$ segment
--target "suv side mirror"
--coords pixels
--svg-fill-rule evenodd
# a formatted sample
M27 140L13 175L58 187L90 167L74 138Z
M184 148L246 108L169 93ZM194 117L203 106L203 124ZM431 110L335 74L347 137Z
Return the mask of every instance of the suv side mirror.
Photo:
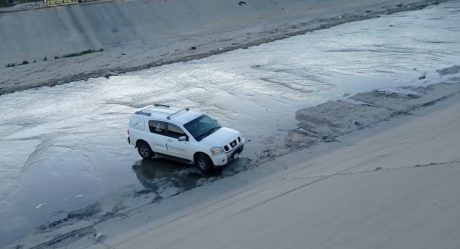
M180 141L188 141L188 140L187 136L181 136L177 139Z

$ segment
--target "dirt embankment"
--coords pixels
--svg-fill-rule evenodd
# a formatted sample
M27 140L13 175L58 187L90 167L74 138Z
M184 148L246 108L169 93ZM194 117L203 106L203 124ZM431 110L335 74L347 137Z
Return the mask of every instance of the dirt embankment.
M243 48L347 22L376 17L401 11L418 9L441 2L437 1L356 0L344 2L335 0L321 1L308 0L266 1L261 0L241 1L184 0L172 1L150 0L152 1L116 1L58 7L0 14L0 79L0 95L39 86L53 85L96 77L109 76L175 62L200 58L234 49Z

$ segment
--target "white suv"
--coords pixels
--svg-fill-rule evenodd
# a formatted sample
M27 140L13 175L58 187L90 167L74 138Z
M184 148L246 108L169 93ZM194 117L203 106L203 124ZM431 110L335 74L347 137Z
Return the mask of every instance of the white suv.
M181 109L173 108L167 105L155 104L146 107L134 113L130 118L128 132L128 143L138 148L139 155L145 159L150 159L156 154L161 155L167 158L197 165L203 172L208 173L216 168L220 168L230 162L235 156L243 151L245 140L238 131L225 127L221 127L217 121L204 114L187 109Z

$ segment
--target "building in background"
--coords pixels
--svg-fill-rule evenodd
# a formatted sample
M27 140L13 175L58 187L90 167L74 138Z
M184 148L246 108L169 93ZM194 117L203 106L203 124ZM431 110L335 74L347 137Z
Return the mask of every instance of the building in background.
M15 2L14 0L0 0L0 7L5 7L10 6L16 3Z
M46 6L57 6L64 5L77 4L78 2L78 0L45 0L44 2Z

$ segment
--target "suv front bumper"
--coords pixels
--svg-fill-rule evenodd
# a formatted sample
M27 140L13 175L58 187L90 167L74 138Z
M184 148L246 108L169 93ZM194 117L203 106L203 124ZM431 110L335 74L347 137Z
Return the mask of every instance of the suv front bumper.
M211 157L211 159L213 162L214 166L219 167L221 167L229 163L233 160L234 160L236 155L241 154L241 153L244 149L244 142L241 142L238 147L234 148L233 150L223 154L218 155Z

